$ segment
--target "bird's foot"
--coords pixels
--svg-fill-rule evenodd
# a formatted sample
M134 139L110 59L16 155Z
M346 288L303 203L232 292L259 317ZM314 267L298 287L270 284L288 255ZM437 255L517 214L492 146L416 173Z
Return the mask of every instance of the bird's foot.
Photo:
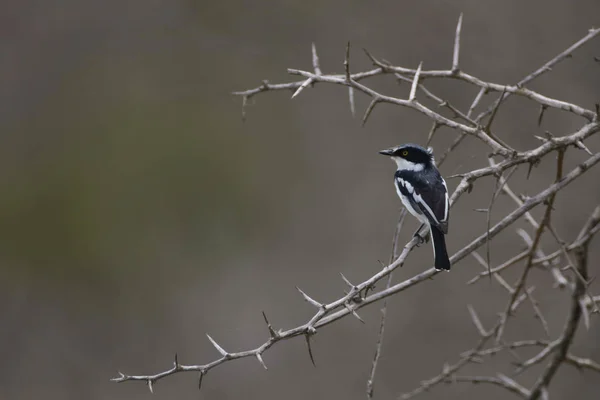
M420 228L413 236L418 239L416 246L419 247L423 244L426 243L428 243L430 238L430 235L428 231L425 232L424 236L419 233L420 232Z

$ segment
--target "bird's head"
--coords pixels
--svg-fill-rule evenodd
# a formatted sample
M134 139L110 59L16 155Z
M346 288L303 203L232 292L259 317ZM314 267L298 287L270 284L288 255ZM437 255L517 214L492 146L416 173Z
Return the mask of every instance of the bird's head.
M383 155L390 156L396 163L398 167L398 170L405 170L420 171L433 165L434 162L433 157L433 153L431 148L426 149L420 146L413 144L405 144L380 151L379 153Z

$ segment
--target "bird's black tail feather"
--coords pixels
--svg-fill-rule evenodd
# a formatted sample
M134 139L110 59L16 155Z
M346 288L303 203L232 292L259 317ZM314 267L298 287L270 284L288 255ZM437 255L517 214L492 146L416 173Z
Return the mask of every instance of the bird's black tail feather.
M435 266L434 264L436 270L440 270L449 271L451 266L447 252L444 235L437 227L431 226L431 230L432 242L434 252Z

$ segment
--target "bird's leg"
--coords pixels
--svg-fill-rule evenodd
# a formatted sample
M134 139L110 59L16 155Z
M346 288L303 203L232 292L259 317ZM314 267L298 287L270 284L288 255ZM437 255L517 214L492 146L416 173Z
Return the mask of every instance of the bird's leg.
M414 234L413 237L414 237L418 238L418 242L416 246L418 247L422 244L428 242L429 238L429 232L426 233L424 237L420 233L420 232L423 228L425 225L425 223L422 223Z

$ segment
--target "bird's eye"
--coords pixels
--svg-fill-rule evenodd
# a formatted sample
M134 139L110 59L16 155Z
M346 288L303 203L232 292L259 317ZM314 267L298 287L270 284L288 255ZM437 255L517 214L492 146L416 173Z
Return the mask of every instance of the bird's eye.
M405 151L402 151L401 155L403 156L407 156L408 155L408 151L407 150L403 150Z

